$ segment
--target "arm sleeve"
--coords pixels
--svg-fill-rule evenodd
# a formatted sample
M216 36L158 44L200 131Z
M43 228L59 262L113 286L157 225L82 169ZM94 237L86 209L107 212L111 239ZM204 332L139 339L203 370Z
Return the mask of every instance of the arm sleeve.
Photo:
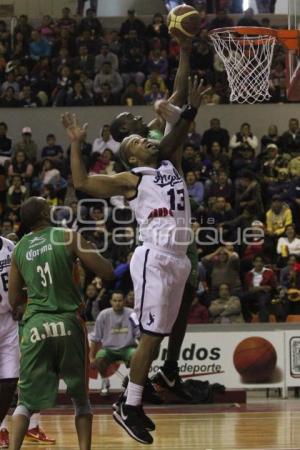
M102 317L104 317L100 314L97 319L94 326L94 329L90 336L90 340L91 340L94 342L101 342L103 338L103 321Z

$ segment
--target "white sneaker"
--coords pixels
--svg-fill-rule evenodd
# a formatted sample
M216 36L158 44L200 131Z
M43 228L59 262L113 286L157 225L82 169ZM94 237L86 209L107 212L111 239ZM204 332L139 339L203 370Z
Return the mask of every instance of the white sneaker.
M100 393L101 396L107 396L109 393L110 383L108 379L107 378L103 378L105 379L102 379L102 383Z

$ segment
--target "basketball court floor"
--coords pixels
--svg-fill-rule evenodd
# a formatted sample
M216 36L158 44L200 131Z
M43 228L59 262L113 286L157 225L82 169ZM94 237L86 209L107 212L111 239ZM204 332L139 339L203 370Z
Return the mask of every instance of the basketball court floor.
M246 404L151 407L145 409L156 423L157 429L153 434L155 440L151 448L155 450L276 450L300 450L300 400L294 398L283 400L279 398L265 398L265 392L251 395ZM92 450L133 450L144 447L131 439L114 421L109 407L94 409L93 443ZM73 423L72 408L54 410L47 414L42 416L42 425L48 434L56 438L56 445L42 446L25 442L22 448L40 450L74 450L78 449Z

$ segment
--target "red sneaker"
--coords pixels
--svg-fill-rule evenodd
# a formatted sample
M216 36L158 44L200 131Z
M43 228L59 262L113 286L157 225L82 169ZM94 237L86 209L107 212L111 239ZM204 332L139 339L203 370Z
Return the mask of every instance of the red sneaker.
M43 444L47 445L51 444L55 444L55 439L53 439L47 436L42 429L38 426L36 427L31 429L27 431L26 435L26 439L31 441L32 442L38 442L39 444Z
M0 431L0 449L5 449L9 447L9 433L7 429L6 428L2 428Z

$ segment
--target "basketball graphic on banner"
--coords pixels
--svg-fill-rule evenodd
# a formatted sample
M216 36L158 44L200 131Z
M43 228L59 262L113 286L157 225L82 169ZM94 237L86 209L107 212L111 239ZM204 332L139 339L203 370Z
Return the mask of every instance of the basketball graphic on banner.
M233 360L234 366L235 368L241 376L244 382L257 383L270 381L275 370L277 359L277 353L272 343L266 339L261 337L249 337L240 342L234 351Z

